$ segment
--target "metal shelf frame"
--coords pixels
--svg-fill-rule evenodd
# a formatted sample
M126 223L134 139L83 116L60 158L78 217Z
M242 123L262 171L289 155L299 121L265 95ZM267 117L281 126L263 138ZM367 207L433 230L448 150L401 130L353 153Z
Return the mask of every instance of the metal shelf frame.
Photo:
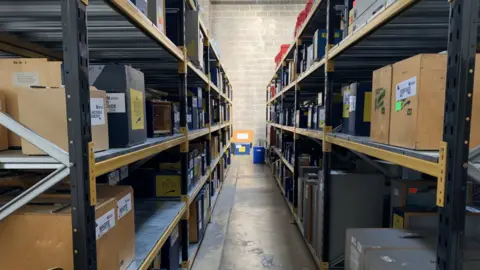
M72 224L74 269L97 269L95 225L96 177L133 164L137 165L163 151L178 146L181 156L181 205L175 204L178 209L176 215L168 214L170 221L159 235L159 239L151 239L152 249L135 260L128 269L148 269L175 226L182 226L182 265L189 269L192 264L188 250L188 207L202 186L210 181L211 175L224 155L231 155L229 139L215 160L211 160L211 154L207 151L208 170L191 194L187 191L189 142L201 138L210 142L212 132L232 134L232 87L225 71L220 62L218 52L211 45L212 40L202 22L200 27L206 36L207 63L213 58L221 68L226 83L223 93L211 82L208 65L205 73L193 65L187 58L185 42L185 13L188 4L192 10L192 0L173 1L180 13L176 28L178 40L172 41L158 29L128 0L65 0L44 2L46 8L39 11L34 8L34 3L25 2L27 8L16 9L15 5L23 3L0 4L0 24L5 23L15 10L18 21L32 17L39 18L38 27L28 23L21 26L13 24L0 35L0 51L7 52L6 56L15 55L26 57L44 57L54 60L63 60L63 74L66 90L69 148L68 153L17 122L4 113L0 113L0 123L42 150L50 156L25 156L19 151L11 150L0 153L0 169L46 169L54 171L40 182L0 208L0 221L67 176L71 184L72 206ZM178 91L180 106L180 133L168 137L148 139L144 144L122 149L111 149L94 154L90 125L88 65L92 63L113 62L132 65L145 71L146 84L154 85L161 82ZM201 80L203 89L207 92L207 107L210 117L206 128L189 132L187 122L187 89L190 80L194 86ZM114 34L119 32L116 26L128 30L127 36L141 38L143 45L139 47L156 54L139 54L131 59L121 58L122 54L128 55L131 48L122 47L122 42L112 43L110 50L119 52L104 53L107 39L123 38ZM212 99L218 99L221 105L230 111L230 121L223 121L212 127ZM110 29L112 34L100 36L97 31L103 27L105 22L113 18L119 22ZM162 77L151 77L156 64L166 75ZM29 35L28 31L33 32L51 31L40 40L34 35ZM152 209L156 219L162 215L162 208ZM53 26L48 30L37 28L47 24ZM53 18L58 21L45 21ZM18 36L19 32L27 33Z
M381 160L386 161L430 175L438 179L437 194L437 204L439 208L439 223L437 253L437 270L463 270L463 256L462 252L465 222L466 190L467 177L478 175L478 163L469 162L469 143L473 88L475 69L475 58L480 38L479 27L480 5L477 0L457 0L448 2L439 0L403 0L389 1L387 6L366 24L346 37L337 45L333 45L333 29L339 29L340 19L335 8L343 6L346 10L352 2L348 0L319 0L302 28L317 27L327 29L327 44L325 57L303 73L294 75L294 81L286 86L269 100L267 91L266 114L267 120L271 122L270 115L271 107L280 105L282 109L284 102L293 102L297 110L299 102L312 96L305 95L320 92L324 93L326 110L325 125L322 131L292 127L269 122L267 126L267 135L273 126L282 132L293 132L294 139L295 165L285 162L279 150L272 146L272 150L287 168L293 167L294 179L294 188L297 184L298 136L304 136L321 141L323 153L324 216L323 221L328 223L329 217L331 156L332 146L340 147ZM331 110L333 89L340 84L362 78L375 69L423 52L428 53L440 52L447 49L448 59L443 139L439 151L416 151L373 142L367 137L352 136L333 132ZM320 269L328 269L335 266L330 263L336 258L328 258L328 250L323 250L323 254L313 254ZM274 72L273 81L282 70L286 60L303 40L301 32L296 37L282 63ZM325 13L325 24L314 24L311 20L321 12ZM323 246L328 246L330 233L323 229ZM396 35L400 36L394 43L387 46L385 39L391 39ZM357 69L357 75L348 70L349 64ZM373 43L380 44L378 51L374 49ZM386 50L382 46L390 47L390 51ZM348 15L345 19L348 29ZM369 59L365 58L365 54L369 55ZM294 205L288 205L293 209Z

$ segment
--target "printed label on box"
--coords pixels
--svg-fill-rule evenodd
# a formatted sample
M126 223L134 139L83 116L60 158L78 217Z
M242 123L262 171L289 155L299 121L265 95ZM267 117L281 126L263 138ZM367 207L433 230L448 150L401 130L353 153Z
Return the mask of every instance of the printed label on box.
M100 238L115 226L115 213L114 209L112 209L97 219L96 220L96 237L97 241Z
M187 122L190 123L192 122L192 115L187 115Z
M100 125L104 125L105 123L105 112L104 99L102 98L91 98L90 101L91 121L91 126Z
M40 85L40 83L39 74L34 72L16 72L18 73L13 73L12 82L13 86L25 86Z
M325 119L325 109L320 109L319 114L319 119L320 121L324 121Z
M130 89L130 102L131 118L132 124L131 122L132 130L139 130L144 129L145 118L144 117L144 100L143 93L140 91L134 89Z
M117 202L118 220L119 220L128 213L132 210L132 198L131 193L129 193Z
M356 108L356 96L351 96L353 95L349 96L349 112L354 112Z
M120 180L120 172L117 170L114 171L108 174L108 177L109 185L116 185Z
M108 113L125 113L126 111L125 94L121 93L107 93L107 97Z
M396 101L402 100L416 95L416 91L417 79L418 78L414 77L400 83L396 85Z

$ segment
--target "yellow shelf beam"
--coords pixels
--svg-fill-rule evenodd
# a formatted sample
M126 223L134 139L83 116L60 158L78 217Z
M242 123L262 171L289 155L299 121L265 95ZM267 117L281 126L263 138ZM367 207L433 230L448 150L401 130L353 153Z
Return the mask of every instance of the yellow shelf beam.
M375 147L370 146L330 136L327 135L326 140L330 143L355 151L377 158L383 160L424 173L432 176L439 177L441 170L439 163L433 162L428 161L398 153L393 152Z
M159 153L166 150L185 142L185 136L163 142L157 145L155 145L130 153L122 155L99 162L95 163L95 171L96 175L101 175L112 171L120 168L127 165Z

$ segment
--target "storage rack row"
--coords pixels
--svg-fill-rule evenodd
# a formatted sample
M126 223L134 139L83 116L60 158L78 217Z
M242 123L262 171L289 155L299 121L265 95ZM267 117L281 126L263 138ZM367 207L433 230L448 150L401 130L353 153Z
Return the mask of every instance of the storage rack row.
M210 34L198 14L199 9L196 2L180 0L152 1L163 10L162 30L149 15L131 0L64 0L60 1L5 1L0 4L0 58L45 58L49 61L62 61L62 80L66 94L66 109L68 133L68 152L40 136L6 113L0 111L0 124L49 155L28 155L15 148L0 152L0 169L26 172L30 170L52 172L46 177L11 200L4 203L0 210L0 220L6 220L19 209L67 177L69 183L73 244L71 252L73 269L97 269L97 247L95 205L97 205L97 179L103 179L114 184L131 175L145 164L166 152L180 155L180 196L173 198L138 198L135 205L135 254L132 262L122 262L120 269L150 269L159 268L160 251L173 232L180 231L180 268L190 269L203 236L195 243L189 242L189 210L198 194L215 180L223 180L229 167L231 158L230 139L233 128L231 123L233 90ZM147 138L145 142L131 146L94 152L90 124L89 65L112 65L127 65L144 73L146 88L160 89L176 99L179 104L179 120L172 118L172 123L178 120L180 128L171 134L159 137ZM189 129L188 91L190 87L200 88L204 95L206 115L202 129ZM190 144L200 142L206 144L206 171L193 186L189 186L189 156ZM221 181L217 185L215 195L211 197L205 221L209 221L222 185ZM195 44L187 43L187 32L196 32L199 38ZM187 15L195 11L197 26L187 25ZM213 136L219 139L217 153L212 152Z
M267 142L272 170L292 213L292 217L305 237L304 229L297 216L298 195L300 171L299 158L304 147L318 148L319 156L315 164L320 170L319 181L324 193L320 203L323 207L322 218L322 247L328 247L336 238L332 239L329 223L334 214L329 208L333 199L331 173L337 162L342 162L337 157L347 152L388 176L387 167L394 165L414 171L437 181L436 203L438 207L438 226L436 269L463 269L463 256L462 251L465 229L467 183L479 181L477 154L478 147L469 151L470 130L476 54L479 50L479 1L461 0L452 1L434 0L369 1L380 6L362 24L350 29L354 2L347 0L319 0L313 3L312 10L269 81L266 94ZM447 54L446 90L443 137L438 150L415 150L376 142L367 136L345 134L344 129L337 120L343 118L334 107L335 95L339 95L340 86L354 82L372 81L372 71L423 53L437 54L442 52ZM323 128L317 121L317 128L299 128L299 115L301 106L317 99L324 102ZM310 242L305 240L320 270L345 266L330 255L328 248L314 250ZM304 68L304 46L318 42L317 29L324 29L325 54L318 56ZM293 178L293 198L289 199L284 187L286 175ZM287 136L292 142L292 147L286 154L278 145ZM277 116L287 109L292 109L293 114ZM315 53L320 49L314 47Z

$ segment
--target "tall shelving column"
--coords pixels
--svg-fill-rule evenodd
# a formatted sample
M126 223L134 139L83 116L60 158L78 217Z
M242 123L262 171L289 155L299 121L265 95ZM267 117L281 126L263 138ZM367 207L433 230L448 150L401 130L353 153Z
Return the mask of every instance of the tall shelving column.
M69 151L70 163L74 165L70 169L69 179L71 183L73 248L74 269L97 269L96 242L95 226L96 180L94 169L95 162L93 152L93 147L90 124L90 98L88 72L89 60L86 11L88 1L75 0L61 2L63 33L63 48L64 68L63 73L65 80L68 127Z
M463 270L463 256L462 252L464 239L465 221L466 192L470 131L474 77L475 71L475 59L477 47L477 39L479 12L479 0L456 0L451 2L448 47L448 59L443 138L444 142L440 151L440 162L443 166L441 175L438 179L437 196L437 203L439 207L439 224L437 250L437 270Z

